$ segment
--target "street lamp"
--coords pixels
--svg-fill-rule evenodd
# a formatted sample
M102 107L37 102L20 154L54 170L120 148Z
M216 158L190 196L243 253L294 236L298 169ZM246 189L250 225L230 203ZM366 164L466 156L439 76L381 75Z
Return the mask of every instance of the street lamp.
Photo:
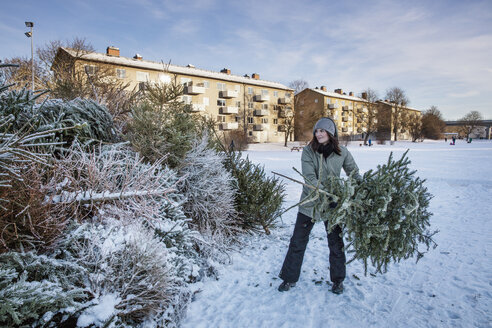
M26 27L27 27L31 28L29 32L25 32L26 37L30 38L31 40L31 61L32 79L32 91L34 94L34 70L33 51L33 29L34 23L32 22L25 22Z

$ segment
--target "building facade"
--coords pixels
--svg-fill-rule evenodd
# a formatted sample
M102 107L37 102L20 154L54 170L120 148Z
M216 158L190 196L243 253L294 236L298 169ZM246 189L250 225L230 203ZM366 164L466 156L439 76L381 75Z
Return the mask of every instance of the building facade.
M129 88L140 88L144 82L157 83L169 83L173 80L184 86L184 92L181 97L183 102L191 106L192 111L216 120L219 129L223 131L244 131L250 142L284 142L287 116L293 115L293 90L284 85L279 83L261 80L259 74L239 76L231 74L230 69L224 69L219 72L209 71L197 68L192 65L182 66L166 64L145 60L138 54L131 58L121 56L118 48L108 47L106 53L91 53L77 54L74 50L66 48L59 48L57 56L67 56L76 61L78 66L86 72L95 72L101 64L113 71L116 77L129 84Z
M342 89L336 89L332 92L328 91L325 85L314 89L308 88L298 93L295 97L295 134L296 140L309 141L312 137L312 128L317 120L321 117L327 116L333 118L338 128L340 138L347 140L362 140L368 131L367 126L371 116L370 121L373 126L372 131L378 130L375 134L368 137L375 139L394 140L394 136L393 132L395 115L393 115L395 108L394 104L387 101L378 101L375 103L370 103L365 99L366 95L362 93L361 97L354 96L354 92L344 93ZM397 136L398 140L403 139L412 139L411 134L410 123L414 124L420 121L421 113L419 110L408 107L403 107L400 112L399 118L401 123ZM373 113L369 113L369 107L372 108Z
M357 139L362 138L365 132L364 127L363 114L367 112L367 101L362 98L354 96L353 91L348 94L343 93L343 89L337 89L332 92L327 91L325 85L314 89L308 88L298 93L295 97L295 136L296 140L302 140L306 141L312 139L312 128L317 120L321 117L327 116L333 118L337 126L340 137L349 137L352 139Z

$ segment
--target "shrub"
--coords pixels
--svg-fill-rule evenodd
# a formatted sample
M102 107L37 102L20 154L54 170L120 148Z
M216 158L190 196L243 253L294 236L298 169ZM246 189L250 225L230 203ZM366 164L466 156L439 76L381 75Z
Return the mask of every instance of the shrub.
M25 326L37 327L56 326L69 322L86 304L91 297L84 287L85 270L78 264L41 255L30 252L26 253L11 252L0 255L0 323L2 327Z
M251 231L259 231L263 230L268 234L270 233L269 229L275 226L275 221L282 211L282 205L285 195L285 188L278 178L271 177L267 177L262 167L254 164L247 158L242 158L240 152L234 152L227 155L225 162L225 166L231 173L237 182L237 192L235 196L235 206L242 220L241 225L244 230Z

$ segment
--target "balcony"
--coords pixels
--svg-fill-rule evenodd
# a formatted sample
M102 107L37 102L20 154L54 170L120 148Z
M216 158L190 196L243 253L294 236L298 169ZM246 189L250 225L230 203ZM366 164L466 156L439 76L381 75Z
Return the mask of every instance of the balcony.
M342 110L344 111L348 111L349 109L349 107L347 106L342 106Z
M336 109L338 106L335 104L328 104L327 107L329 109Z
M254 124L253 127L253 131L262 131L266 130L266 124Z
M205 105L201 104L196 104L192 103L191 106L191 111L194 112L201 112L205 111Z
M348 122L348 117L342 117L342 122Z
M286 130L286 126L283 124L279 125L278 126L278 131L281 132L285 132Z
M348 128L347 127L343 127L342 130L342 132L348 132Z
M230 106L224 106L220 108L221 114L238 114L238 107Z
M283 118L285 118L293 115L293 113L291 109L282 109L278 111L278 117Z
M278 104L289 104L291 102L291 98L287 98L283 97L285 98L278 98Z
M230 122L226 123L221 123L220 127L221 127L222 130L233 130L238 129L239 125L238 126L238 122Z
M254 115L257 116L265 116L269 115L269 110L265 109L258 109L254 111Z
M186 93L192 95L202 94L205 93L205 88L204 86L194 85L188 85L186 88Z
M236 90L227 90L225 91L220 91L220 97L222 98L226 98L228 99L233 98L237 98L239 94L240 93Z
M260 95L255 95L255 101L259 102L263 102L268 101L270 100L270 96L268 95L264 95L258 94Z

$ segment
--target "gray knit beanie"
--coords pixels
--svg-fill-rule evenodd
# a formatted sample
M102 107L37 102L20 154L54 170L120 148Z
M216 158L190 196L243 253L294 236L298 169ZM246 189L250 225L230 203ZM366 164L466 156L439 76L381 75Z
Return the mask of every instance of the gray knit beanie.
M336 127L334 121L330 118L324 117L320 119L319 119L315 125L313 129L313 136L315 133L316 129L322 129L326 131L331 134L331 135L336 137Z

